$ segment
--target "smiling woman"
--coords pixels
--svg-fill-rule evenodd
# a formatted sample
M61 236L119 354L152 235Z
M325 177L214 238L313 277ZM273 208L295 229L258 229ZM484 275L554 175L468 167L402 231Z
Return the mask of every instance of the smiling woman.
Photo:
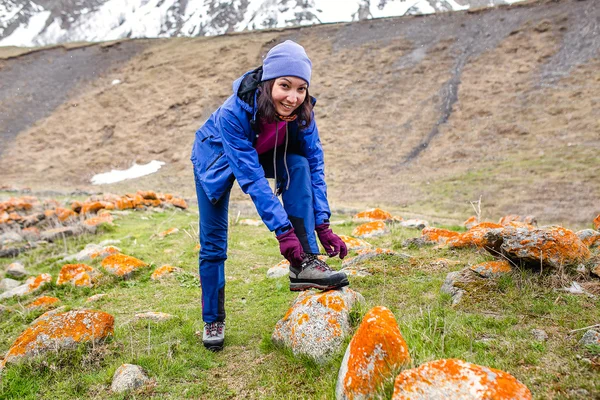
M308 94L312 69L312 64L303 47L290 40L271 48L261 66L247 73L234 82L234 92L196 133L192 156L199 209L200 243L199 267L202 286L203 319L205 323L203 342L208 349L221 350L224 343L225 299L225 279L224 266L227 255L228 203L232 183L237 180L243 192L250 195L263 222L277 237L281 253L290 263L290 290L299 291L314 288L325 290L346 286L349 282L345 273L334 271L316 256L320 253L317 236L328 255L344 257L347 253L346 244L329 229L330 212L325 184L323 152L314 118L313 105L317 101ZM267 178L275 179L275 189L271 190Z

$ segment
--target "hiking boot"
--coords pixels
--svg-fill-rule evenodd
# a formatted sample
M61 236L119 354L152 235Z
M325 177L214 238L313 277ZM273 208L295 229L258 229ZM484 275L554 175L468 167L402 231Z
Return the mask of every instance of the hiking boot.
M306 254L303 259L302 265L298 267L290 265L290 270L289 274L291 291L302 291L314 288L322 290L329 290L347 286L349 283L347 276L344 272L333 271L325 262L320 260L316 255L310 254Z
M210 323L205 323L204 327L203 336L203 343L205 347L209 350L214 351L219 351L223 349L225 328L225 322L218 321Z

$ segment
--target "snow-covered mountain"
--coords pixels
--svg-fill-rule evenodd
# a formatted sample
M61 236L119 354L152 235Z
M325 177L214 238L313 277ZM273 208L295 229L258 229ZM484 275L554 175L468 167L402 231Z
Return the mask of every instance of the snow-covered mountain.
M469 8L513 3L521 0L0 0L0 46L36 46L79 41L103 41L124 38L190 36L215 35L237 31L358 20L372 18L462 10Z

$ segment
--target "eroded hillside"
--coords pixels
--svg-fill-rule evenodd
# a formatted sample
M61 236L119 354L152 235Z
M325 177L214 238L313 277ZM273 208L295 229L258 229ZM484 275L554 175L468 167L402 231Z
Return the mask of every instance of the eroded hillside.
M189 153L196 129L230 93L232 80L260 64L262 55L276 42L292 38L305 46L314 65L311 93L319 99L315 111L326 155L326 169L330 199L334 206L369 204L462 218L471 212L469 202L481 198L486 219L510 213L535 214L541 222L585 224L597 214L600 180L595 170L600 163L600 113L598 104L600 89L600 42L598 38L600 10L593 0L536 1L488 10L410 17L203 38L126 42L102 48L102 60L115 59L111 67L96 71L63 73L70 68L93 68L76 62L88 48L50 49L0 61L0 111L3 116L0 159L1 185L38 189L122 191L147 188L165 191L174 190L192 196L194 189ZM168 164L153 176L95 188L88 183L93 174L157 159ZM31 85L39 79L54 84L35 86L24 99L17 81ZM45 109L44 116L22 123L33 108ZM71 85L74 76L84 76L77 85ZM53 104L48 98L66 98ZM237 189L234 198L245 198Z

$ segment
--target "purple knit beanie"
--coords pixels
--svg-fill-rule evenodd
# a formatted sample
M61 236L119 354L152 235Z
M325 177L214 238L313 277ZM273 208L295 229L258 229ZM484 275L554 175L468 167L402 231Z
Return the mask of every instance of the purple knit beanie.
M284 76L293 76L305 80L309 86L310 83L312 64L305 51L302 46L290 40L286 41L275 46L269 51L263 61L263 70L262 81L268 80Z

